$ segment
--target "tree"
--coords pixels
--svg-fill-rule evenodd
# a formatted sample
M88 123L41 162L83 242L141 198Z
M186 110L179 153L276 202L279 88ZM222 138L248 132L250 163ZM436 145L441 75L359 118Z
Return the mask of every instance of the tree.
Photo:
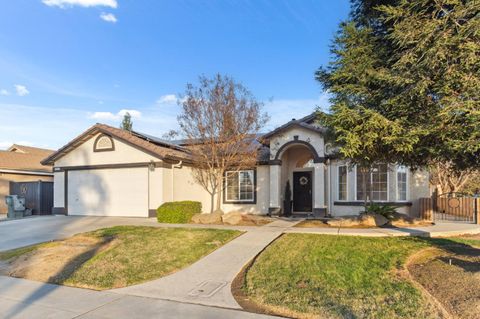
M200 76L198 86L188 84L182 104L182 110L178 118L181 133L187 139L193 162L193 175L195 179L211 196L211 212L216 211L221 212L221 193L223 189L226 170L237 171L255 166L257 161L257 153L259 144L256 140L258 133L268 119L267 115L261 111L262 106L244 86L236 82L230 77L218 74L211 78Z
M365 209L367 209L368 199L372 200L373 196L373 188L369 187L371 182L369 176L376 165L384 163L391 163L404 154L412 151L413 145L418 142L416 136L407 131L396 121L390 121L378 113L362 106L350 107L342 103L332 106L332 114L320 114L320 121L333 131L335 140L341 155L349 160L351 165L357 165L362 174L362 186L363 190L370 189L370 193L364 195L364 199Z
M120 128L127 131L132 131L133 124L131 120L131 116L129 112L126 112L123 118Z
M480 155L480 73L480 18L480 1L444 0L353 0L351 20L342 23L332 46L333 59L327 67L320 68L315 75L317 79L332 95L331 117L336 125L333 129L346 131L355 128L347 117L352 115L345 108L360 113L367 109L386 121L395 124L395 132L404 132L409 146L398 153L394 148L391 157L382 160L390 160L414 167L424 166L439 162L449 162L457 170L478 168ZM381 155L365 148L364 158ZM395 136L385 136L379 143L395 140ZM341 148L347 151L351 145L342 140ZM365 129L365 123L359 122L357 127ZM379 131L369 131L376 134L386 134Z
M437 162L432 165L430 177L430 183L435 186L439 194L460 192L471 193L475 193L477 189L480 189L480 172L471 169L465 170L458 170L453 166L451 162Z

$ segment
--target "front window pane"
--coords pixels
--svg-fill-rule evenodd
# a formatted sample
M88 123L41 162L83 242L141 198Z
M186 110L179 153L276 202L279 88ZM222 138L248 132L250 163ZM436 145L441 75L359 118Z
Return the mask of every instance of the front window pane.
M226 201L244 201L246 202L254 200L254 170L244 170L246 171L230 172L226 172Z
M338 169L338 199L341 200L346 200L347 198L347 166L340 166Z
M397 200L402 201L406 201L407 199L407 171L406 167L401 166L397 168Z
M365 197L370 198L374 201L388 201L388 164L380 164L372 167L370 174L365 174L366 182L366 189L364 189L363 181L364 177L363 170L361 167L357 167L357 177L356 175L357 183L357 200L365 200Z

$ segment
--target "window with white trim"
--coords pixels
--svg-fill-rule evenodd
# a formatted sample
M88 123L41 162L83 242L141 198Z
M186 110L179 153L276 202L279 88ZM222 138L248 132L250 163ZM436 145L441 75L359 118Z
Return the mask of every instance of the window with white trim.
M361 168L357 166L356 173L356 200L365 200L366 195L368 200L372 196L371 200L376 201L388 201L388 164L379 164L372 167L370 174L366 173L366 190L364 189L364 185L363 181L364 175Z
M408 172L407 168L404 166L398 166L397 169L397 175L396 173L397 179L397 200L400 201L407 201L407 188L408 182L407 178Z
M347 166L339 166L338 169L338 200L347 200Z
M246 203L255 201L255 194L254 190L255 186L254 174L254 170L242 170L238 171L226 171L225 200L227 202L244 202Z

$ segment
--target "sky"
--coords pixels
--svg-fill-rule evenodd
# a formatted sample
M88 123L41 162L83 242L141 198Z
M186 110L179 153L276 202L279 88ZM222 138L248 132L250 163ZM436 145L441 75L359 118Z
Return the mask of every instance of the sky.
M348 18L349 0L68 0L0 0L0 148L5 148L14 143L57 149L96 123L103 123L118 127L125 112L129 111L133 118L134 130L161 137L164 133L177 128L178 102L188 83L196 84L199 75L212 76L217 73L229 75L249 89L259 101L264 102L264 109L271 117L264 130L266 132L292 119L308 115L317 107L328 108L328 97L314 78L315 69L328 63L330 57L329 46L340 22Z

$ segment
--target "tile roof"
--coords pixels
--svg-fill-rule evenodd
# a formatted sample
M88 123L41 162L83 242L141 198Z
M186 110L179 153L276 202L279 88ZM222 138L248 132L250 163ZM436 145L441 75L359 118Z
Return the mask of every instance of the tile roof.
M15 170L32 171L45 172L49 173L52 172L51 167L47 166L41 164L41 160L47 156L51 155L55 151L50 150L14 144L8 150L4 151L0 151L0 169Z

